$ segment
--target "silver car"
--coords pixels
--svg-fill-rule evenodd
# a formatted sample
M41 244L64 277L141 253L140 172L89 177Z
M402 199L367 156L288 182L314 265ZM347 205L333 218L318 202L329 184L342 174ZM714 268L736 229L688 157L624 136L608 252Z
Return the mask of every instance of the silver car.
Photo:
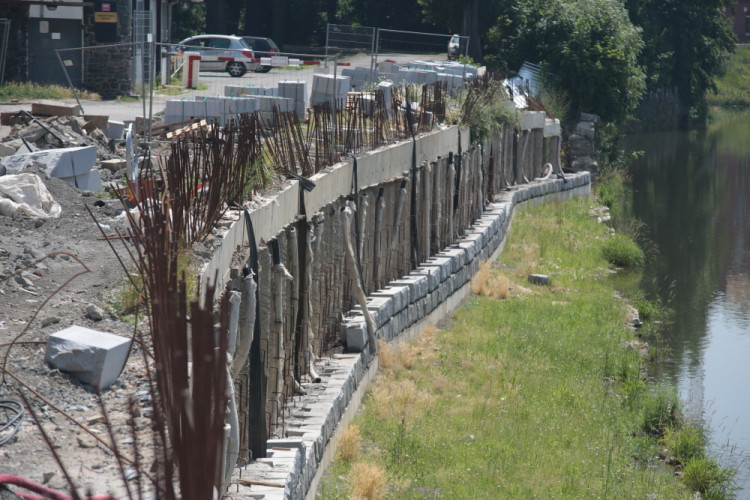
M208 71L227 72L233 77L241 77L248 71L254 71L260 68L259 62L250 46L242 37L231 35L201 35L188 38L180 42L176 47L176 51L181 53L187 51L201 54L200 71Z

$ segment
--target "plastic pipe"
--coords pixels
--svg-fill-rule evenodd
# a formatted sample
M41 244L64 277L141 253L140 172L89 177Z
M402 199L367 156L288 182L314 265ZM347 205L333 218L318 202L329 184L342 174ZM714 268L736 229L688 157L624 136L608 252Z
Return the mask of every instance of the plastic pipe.
M240 308L239 329L239 339L237 344L236 353L232 362L232 376L237 377L244 366L247 360L254 335L254 328L256 305L256 290L257 286L251 270L243 279L242 284L242 303Z

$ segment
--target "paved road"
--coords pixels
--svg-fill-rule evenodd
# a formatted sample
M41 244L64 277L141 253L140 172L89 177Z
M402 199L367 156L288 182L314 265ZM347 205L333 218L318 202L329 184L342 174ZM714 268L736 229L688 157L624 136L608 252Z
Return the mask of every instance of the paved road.
M116 101L104 101L82 100L81 103L84 113L95 115L108 115L111 120L118 121L134 120L138 116L147 116L163 111L167 100L174 99L192 100L197 96L207 96L224 95L224 89L226 85L272 87L276 88L279 81L292 80L305 81L308 94L308 101L312 90L312 83L315 66L309 66L294 70L279 68L275 68L267 73L248 73L242 77L234 78L225 73L217 73L201 72L199 76L199 85L207 87L201 90L193 90L174 95L167 95L160 93L155 93L153 100L153 108L149 110L149 101L146 102L144 115L144 104L142 100L130 102ZM371 59L368 55L349 56L344 61L352 67L370 67ZM30 111L32 101L19 103L0 103L0 111L13 111L22 109ZM402 63L417 59L427 59L424 55L388 55L387 59ZM76 104L75 99L66 99L61 101L71 104ZM7 135L6 129L0 127L0 137ZM433 59L439 59L441 55L435 55ZM338 66L339 71L344 67ZM330 66L329 71L334 71Z

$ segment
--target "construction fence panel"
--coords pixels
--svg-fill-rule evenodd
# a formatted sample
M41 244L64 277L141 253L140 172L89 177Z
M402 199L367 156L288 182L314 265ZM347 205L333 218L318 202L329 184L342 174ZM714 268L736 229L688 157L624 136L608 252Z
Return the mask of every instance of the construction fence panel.
M377 28L376 57L380 59L395 54L420 54L426 57L443 59L447 56L448 44L453 35L447 34L416 32L412 31L394 30ZM465 56L469 37L461 36L460 41L459 53Z
M374 51L377 28L362 26L331 24L327 24L326 45L326 54L329 54L329 49L334 49L330 52L365 52L371 55Z

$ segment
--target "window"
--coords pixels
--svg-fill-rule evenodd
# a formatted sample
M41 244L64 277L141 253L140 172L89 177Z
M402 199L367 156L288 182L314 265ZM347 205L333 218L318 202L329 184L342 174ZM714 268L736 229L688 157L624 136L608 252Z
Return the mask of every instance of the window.
M750 35L750 11L746 11L745 14L745 35Z
M210 40L210 42L209 46L213 48L223 49L227 49L230 48L230 40L225 38L214 38Z

